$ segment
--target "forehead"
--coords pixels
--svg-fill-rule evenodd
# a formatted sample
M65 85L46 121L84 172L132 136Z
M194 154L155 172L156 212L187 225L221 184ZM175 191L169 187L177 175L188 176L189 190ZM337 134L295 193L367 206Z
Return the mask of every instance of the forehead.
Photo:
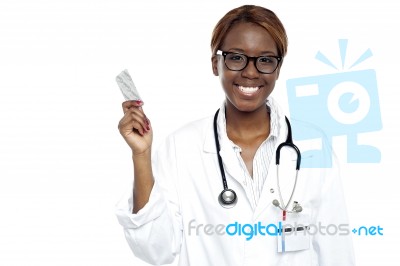
M271 36L266 29L259 25L252 23L246 22L244 23L240 23L233 25L226 35L223 41L221 46L222 50L236 50L251 54L256 54L269 52L272 53L277 54L277 48L275 42Z

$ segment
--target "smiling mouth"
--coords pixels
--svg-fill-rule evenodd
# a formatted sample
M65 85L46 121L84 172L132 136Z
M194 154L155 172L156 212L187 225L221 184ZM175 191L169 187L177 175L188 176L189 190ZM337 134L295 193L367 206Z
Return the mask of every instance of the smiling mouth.
M259 86L255 87L246 87L238 85L239 86L237 86L240 91L246 94L252 94L259 90L260 88Z

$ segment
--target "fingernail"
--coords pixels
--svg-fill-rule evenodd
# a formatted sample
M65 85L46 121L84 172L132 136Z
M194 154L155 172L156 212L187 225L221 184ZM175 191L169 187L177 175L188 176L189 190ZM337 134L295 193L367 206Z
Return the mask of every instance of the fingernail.
M140 100L136 100L134 101L138 104L144 103Z

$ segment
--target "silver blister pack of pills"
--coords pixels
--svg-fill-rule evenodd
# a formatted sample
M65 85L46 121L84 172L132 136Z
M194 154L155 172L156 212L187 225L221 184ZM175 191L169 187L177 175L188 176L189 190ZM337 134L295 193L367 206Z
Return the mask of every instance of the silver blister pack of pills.
M116 81L126 101L127 100L142 100L135 86L131 77L126 69L120 73L116 78Z

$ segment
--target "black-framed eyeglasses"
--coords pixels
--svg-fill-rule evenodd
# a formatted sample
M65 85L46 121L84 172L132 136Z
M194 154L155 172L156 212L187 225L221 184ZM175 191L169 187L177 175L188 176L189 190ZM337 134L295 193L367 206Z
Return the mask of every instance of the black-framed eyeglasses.
M250 60L253 60L256 68L260 73L266 74L270 74L274 72L278 67L279 63L282 61L282 57L278 56L267 56L251 57L244 54L231 52L227 52L218 50L216 54L224 56L224 61L226 66L229 70L236 71L240 71L246 68Z

